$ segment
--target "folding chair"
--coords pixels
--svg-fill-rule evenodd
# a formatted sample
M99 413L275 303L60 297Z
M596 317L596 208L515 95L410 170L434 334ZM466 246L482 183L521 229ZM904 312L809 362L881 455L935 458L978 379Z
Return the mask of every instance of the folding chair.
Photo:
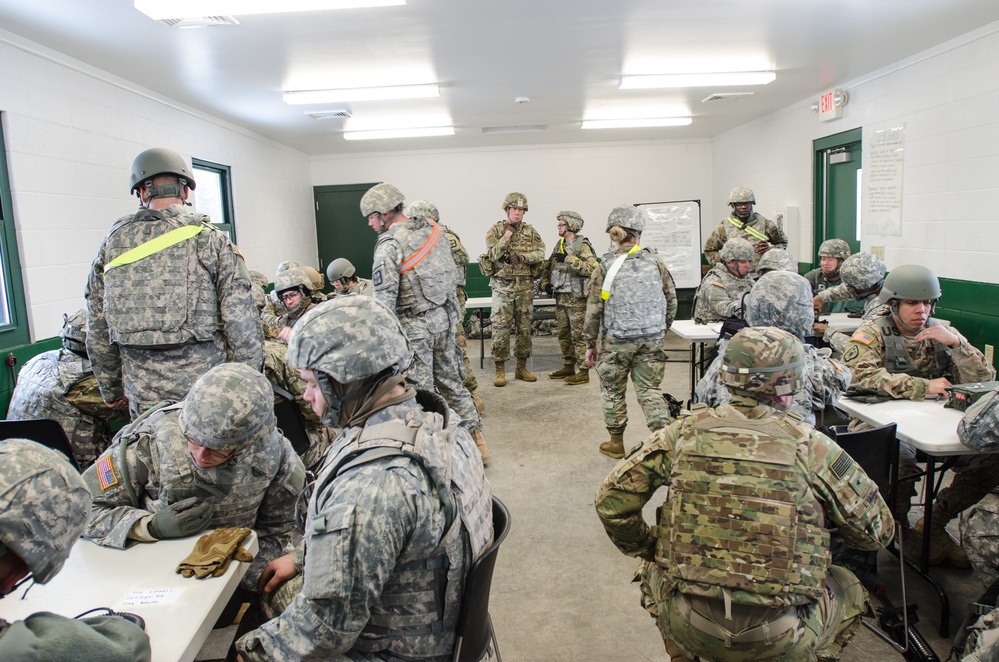
M80 469L65 431L57 421L49 419L29 419L27 420L0 420L0 440L15 438L27 439L63 453L78 472Z

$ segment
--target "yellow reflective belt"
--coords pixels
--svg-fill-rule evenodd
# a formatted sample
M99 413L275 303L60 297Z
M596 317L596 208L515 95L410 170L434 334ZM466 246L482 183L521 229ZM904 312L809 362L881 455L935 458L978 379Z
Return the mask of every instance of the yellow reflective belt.
M760 240L769 242L767 235L752 227L747 225L743 222L733 217L728 217L727 220L738 229L743 231Z
M168 232L145 242L134 248L127 251L111 261L104 266L104 274L117 267L136 262L196 236L209 228L203 225L187 225Z
M627 257L639 251L641 247L636 244L629 252L621 255L615 259L603 281L601 292L601 298L605 301L609 299L610 293L610 288L617 274Z

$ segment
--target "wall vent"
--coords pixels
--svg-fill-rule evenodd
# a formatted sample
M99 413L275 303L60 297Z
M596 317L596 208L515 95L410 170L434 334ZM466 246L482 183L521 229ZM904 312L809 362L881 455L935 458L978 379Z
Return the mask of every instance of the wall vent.
M345 119L353 116L348 110L338 109L340 110L322 111L312 112L306 113L308 116L318 120L341 118Z
M172 28L194 28L230 25L234 26L239 25L239 21L233 16L207 16L200 17L177 19L161 19L161 22Z
M725 93L714 93L702 100L702 103L734 101L755 94L752 92L727 92Z

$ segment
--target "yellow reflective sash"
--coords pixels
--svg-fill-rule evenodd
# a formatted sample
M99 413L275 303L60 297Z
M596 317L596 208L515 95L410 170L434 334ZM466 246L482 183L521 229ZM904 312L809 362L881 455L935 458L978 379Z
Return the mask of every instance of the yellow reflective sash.
M741 230L762 241L770 242L767 235L739 220L733 217L729 217L725 220L729 221L732 225Z
M601 292L601 298L605 301L609 299L611 286L617 274L627 257L639 251L641 248L637 243L630 251L617 257L611 266L603 282Z
M125 252L105 265L104 270L105 274L112 269L136 262L196 236L202 232L212 228L202 225L186 225L149 240L132 249Z

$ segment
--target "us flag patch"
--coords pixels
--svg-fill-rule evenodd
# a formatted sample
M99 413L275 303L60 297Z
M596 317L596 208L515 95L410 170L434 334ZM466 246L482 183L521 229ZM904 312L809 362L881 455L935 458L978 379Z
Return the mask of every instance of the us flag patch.
M118 479L114 471L110 456L104 455L96 462L96 470L102 491L114 486L118 484Z
M852 336L851 340L862 343L862 344L869 345L873 342L874 338L869 334L865 332L857 331Z

